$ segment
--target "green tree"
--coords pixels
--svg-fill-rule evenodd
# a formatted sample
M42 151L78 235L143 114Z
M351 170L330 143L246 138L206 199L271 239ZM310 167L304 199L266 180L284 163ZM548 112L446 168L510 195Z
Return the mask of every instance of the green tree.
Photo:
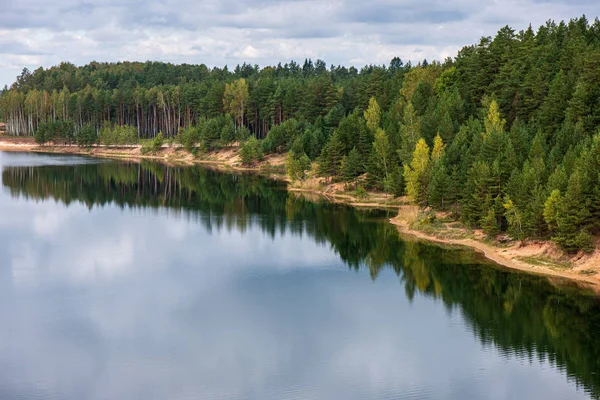
M346 182L354 182L360 173L362 169L362 163L358 151L355 146L348 154L342 158L341 167L341 173L342 179Z

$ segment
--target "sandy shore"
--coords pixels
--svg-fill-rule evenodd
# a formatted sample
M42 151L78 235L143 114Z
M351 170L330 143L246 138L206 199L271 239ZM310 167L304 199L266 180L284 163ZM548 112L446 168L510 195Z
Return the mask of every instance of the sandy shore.
M315 184L307 187L296 187L288 185L290 191L299 192L304 195L321 196L332 202L342 203L357 207L372 207L392 209L398 209L399 215L389 221L399 228L401 234L408 235L424 240L449 245L466 246L484 254L487 258L505 267L530 273L573 281L600 294L600 252L597 245L595 252L589 255L579 254L567 259L551 242L515 242L505 247L500 247L480 241L481 237L465 238L450 238L432 234L409 228L416 212L414 207L380 194L371 194L368 200L362 200L348 194L342 194L342 188L339 184L324 186ZM0 137L0 151L38 152L64 154L77 154L103 158L140 159L149 159L181 165L206 164L223 171L230 171L234 170L260 172L281 171L285 164L285 156L277 155L268 157L258 166L251 168L240 166L236 148L231 148L212 153L199 159L181 148L164 146L158 154L141 154L140 146L113 148L98 146L91 148L82 148L75 146L39 146L29 137ZM287 176L280 174L271 174L273 178L287 181ZM531 263L528 259L557 261L546 263Z
M441 238L434 235L410 228L410 224L403 216L403 211L401 207L398 216L389 221L397 226L401 234L436 243L468 247L485 255L485 257L507 268L522 271L527 273L576 282L583 288L590 289L600 295L600 251L597 247L593 254L578 254L568 258L551 241L522 242L514 242L504 247L498 247L475 238ZM539 265L523 260L529 258L550 258L553 253L559 253L559 255L554 255L556 263L552 266ZM561 258L564 264L570 263L570 267L559 265Z

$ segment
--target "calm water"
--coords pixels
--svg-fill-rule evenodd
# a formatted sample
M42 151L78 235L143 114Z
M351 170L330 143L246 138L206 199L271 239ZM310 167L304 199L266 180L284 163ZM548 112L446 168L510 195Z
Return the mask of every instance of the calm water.
M258 177L221 174L198 168L171 168L154 164L135 164L43 155L0 153L2 184L0 202L0 399L501 399L597 399L600 393L600 305L597 299L567 286L554 287L546 280L496 268L470 252L402 241L382 211L363 212L290 195L277 183Z

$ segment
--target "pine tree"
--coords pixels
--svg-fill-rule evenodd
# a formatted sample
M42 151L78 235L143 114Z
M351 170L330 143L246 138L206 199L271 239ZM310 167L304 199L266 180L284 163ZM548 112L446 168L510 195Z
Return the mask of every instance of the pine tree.
M445 209L448 203L447 194L450 185L448 173L444 162L441 159L439 162L435 163L431 170L431 175L428 188L428 203L433 207L441 209Z
M491 202L483 209L487 209L480 221L480 225L488 237L492 238L498 235L500 231L500 228L497 221L497 215Z
M563 199L562 204L557 207L555 236L552 239L570 253L581 249L590 250L592 246L592 241L587 224L591 215L586 204L582 202L583 182L583 177L580 171L576 170L571 176L566 194Z
M508 232L510 235L512 237L519 240L523 239L525 236L523 229L523 218L519 210L511 199L507 196L504 201L503 205L505 209L504 215L508 223Z
M344 147L337 132L332 137L323 149L319 162L320 167L319 172L322 176L334 178L339 175L342 158L343 157Z
M360 173L361 169L361 163L360 156L355 146L348 154L348 155L343 157L341 164L341 173L342 179L346 182L353 182Z

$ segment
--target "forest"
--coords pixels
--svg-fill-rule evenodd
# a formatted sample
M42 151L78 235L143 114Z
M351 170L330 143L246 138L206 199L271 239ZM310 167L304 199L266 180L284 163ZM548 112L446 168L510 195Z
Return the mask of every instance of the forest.
M265 154L287 153L287 169L292 179L305 179L308 170L331 181L346 182L349 189L363 189L405 195L423 208L449 211L466 225L482 229L492 238L503 232L515 239L551 239L569 252L593 250L600 223L600 21L582 17L565 22L550 21L536 30L531 27L518 32L507 26L476 44L462 48L455 58L429 62L425 60L414 65L395 58L387 65L371 65L360 68L330 65L321 60L262 67L244 64L233 69L148 62L92 63L79 67L66 63L46 69L26 70L0 96L0 113L10 135L35 135L38 142L122 145L151 140L155 149L165 140L175 141L193 152L204 152L239 144L242 162L253 165Z

